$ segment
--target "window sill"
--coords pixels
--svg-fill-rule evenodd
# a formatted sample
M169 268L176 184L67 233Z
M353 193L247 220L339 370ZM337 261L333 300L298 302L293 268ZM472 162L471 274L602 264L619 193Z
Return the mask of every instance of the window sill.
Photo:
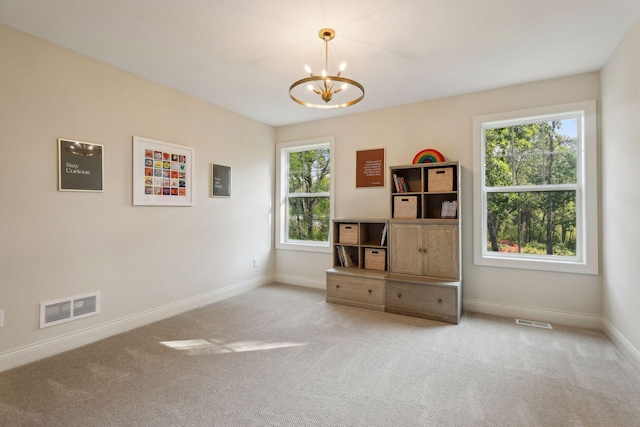
M307 252L328 253L332 253L332 247L327 243L321 244L300 242L296 243L286 242L287 243L279 242L276 245L276 249L283 250L287 250Z
M484 255L474 257L474 265L504 268L509 268L569 273L598 275L598 266L596 262L590 264L588 263L563 259L551 260L536 258L523 258L506 255L498 255L482 254Z

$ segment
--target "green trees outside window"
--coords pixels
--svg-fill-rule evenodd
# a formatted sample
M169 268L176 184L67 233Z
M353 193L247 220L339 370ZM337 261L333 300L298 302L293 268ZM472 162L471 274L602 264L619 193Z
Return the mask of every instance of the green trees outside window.
M576 200L578 189L578 117L486 129L484 133L486 207L487 251L564 256L575 256L577 235L576 216Z
M302 151L290 151L287 156L288 164L288 240L321 241L328 242L329 237L330 215L330 148L315 148Z

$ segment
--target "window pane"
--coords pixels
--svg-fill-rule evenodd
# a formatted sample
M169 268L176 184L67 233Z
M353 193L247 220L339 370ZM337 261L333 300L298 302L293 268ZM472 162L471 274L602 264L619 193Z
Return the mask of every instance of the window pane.
M547 156L547 169L551 171L551 184L570 184L577 183L577 152L568 152L564 153L556 152L556 154L551 154Z
M546 134L545 123L531 123L533 124L521 125L512 127L513 137L514 154L519 154L534 153L541 154L544 146Z
M288 216L289 220L288 235L288 240L323 241L328 241L330 217L330 204L329 197L290 197Z
M315 149L288 153L289 176L288 193L303 193L326 192L330 192L330 162L329 149Z
M535 123L502 128L485 130L485 154L486 158L485 173L486 187L577 183L577 133L578 119L569 119Z
M513 164L515 185L539 185L544 184L544 171L543 162L544 158L542 154L529 154L525 155L520 155L514 156L514 160Z
M494 193L487 193L487 251L564 256L576 256L576 220L575 191L550 191L546 192Z
M486 158L504 156L512 154L511 133L511 127L505 128L487 129L485 132L485 154Z
M506 186L512 185L512 168L511 164L512 160L511 156L507 157L503 157L487 158L486 161L485 173L486 185L487 187Z

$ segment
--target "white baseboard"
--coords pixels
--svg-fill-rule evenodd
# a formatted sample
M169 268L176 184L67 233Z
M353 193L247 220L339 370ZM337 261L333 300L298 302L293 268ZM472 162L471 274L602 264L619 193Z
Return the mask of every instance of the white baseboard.
M326 280L324 279L320 280L302 276L298 276L283 274L277 274L273 277L275 281L280 283L300 286L318 289L326 289Z
M603 325L601 316L571 312L559 311L535 308L523 306L503 304L485 301L468 299L463 299L463 311L476 312L506 317L520 318L524 319L551 323L555 323L569 326L582 328L602 330Z
M139 327L206 305L249 291L263 285L273 282L273 276L265 276L229 286L200 295L102 324L16 349L0 353L0 372L48 357Z
M640 371L640 351L633 346L614 326L605 319L603 322L603 331L616 346L637 370Z

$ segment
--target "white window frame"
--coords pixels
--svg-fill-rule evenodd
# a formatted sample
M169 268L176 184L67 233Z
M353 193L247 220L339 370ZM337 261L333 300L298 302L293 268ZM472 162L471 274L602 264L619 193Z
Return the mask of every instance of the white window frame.
M597 186L598 179L597 158L597 129L596 100L591 100L582 102L477 116L473 120L474 144L474 265L501 267L588 274L598 274L599 262ZM528 254L515 254L504 252L495 252L487 250L487 188L485 184L485 129L503 127L559 118L578 115L580 119L578 129L577 184L551 186L555 189L576 190L576 223L577 233L575 257L568 257ZM517 189L532 191L549 189L548 186L530 186ZM505 188L492 188L493 192Z
M333 230L332 221L334 217L334 197L335 165L334 137L329 136L318 138L280 143L276 144L276 222L275 220L276 238L275 243L276 249L280 249L315 252L332 253L331 245ZM328 147L330 152L330 190L328 195L330 203L330 219L328 241L324 242L292 240L288 240L288 164L287 157L288 153ZM312 193L307 196L327 196L327 193ZM296 194L296 196L306 196L303 194Z

